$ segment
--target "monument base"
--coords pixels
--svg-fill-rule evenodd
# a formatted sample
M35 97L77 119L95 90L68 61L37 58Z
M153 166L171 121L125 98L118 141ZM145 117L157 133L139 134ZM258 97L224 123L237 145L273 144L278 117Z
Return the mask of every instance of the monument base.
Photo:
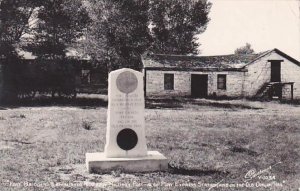
M103 154L105 153L86 153L86 165L89 173L104 173L109 172L113 170L120 170L123 172L147 172L160 171L164 171L168 169L168 161L166 157L157 151L148 151L147 156L138 158L108 158Z

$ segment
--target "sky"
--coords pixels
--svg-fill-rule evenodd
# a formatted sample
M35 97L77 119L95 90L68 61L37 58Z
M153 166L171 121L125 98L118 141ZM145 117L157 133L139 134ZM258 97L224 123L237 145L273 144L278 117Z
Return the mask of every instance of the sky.
M244 46L247 42L251 44L255 52L259 52L276 48L295 58L300 61L300 19L299 12L300 0L209 0L212 4L211 10L209 14L210 21L205 32L198 36L201 45L199 48L202 55L215 55L232 54L236 48Z

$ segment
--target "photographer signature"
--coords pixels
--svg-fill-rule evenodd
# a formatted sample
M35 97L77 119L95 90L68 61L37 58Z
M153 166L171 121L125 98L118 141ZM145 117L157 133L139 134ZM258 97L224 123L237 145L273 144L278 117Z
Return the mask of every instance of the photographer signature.
M279 162L266 168L262 170L257 170L254 168L250 170L246 173L244 177L245 179L245 181L251 180L255 178L261 179L264 180L275 180L275 175L266 175L272 168L273 167L279 164L281 164L281 162Z

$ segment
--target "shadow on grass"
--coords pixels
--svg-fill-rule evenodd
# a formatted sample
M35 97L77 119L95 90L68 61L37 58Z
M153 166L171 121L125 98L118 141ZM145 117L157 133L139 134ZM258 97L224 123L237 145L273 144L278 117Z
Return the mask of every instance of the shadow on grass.
M152 101L146 101L146 105L145 108L150 109L179 109L183 108L183 105L181 103L177 102L165 101L166 102Z
M258 153L249 149L235 146L230 149L230 150L235 153L245 153L251 156L258 156Z
M195 101L190 102L195 105L208 106L216 107L220 108L233 109L252 109L257 110L262 109L264 108L250 106L248 105L238 104L232 103L228 103L212 102L207 102Z
M151 109L165 109L163 108L170 109L179 109L183 108L183 104L189 103L190 104L201 106L207 106L220 108L231 109L252 109L257 110L262 109L264 108L249 106L249 105L234 103L223 103L218 101L220 100L211 100L207 99L203 100L199 100L191 98L149 98L147 99L146 100L146 108Z
M1 103L0 110L5 110L8 108L27 107L60 106L64 106L79 107L85 109L91 109L101 107L107 107L108 103L106 99L101 98L89 97L66 98L62 98L54 97L56 98L46 97L38 97L40 98L28 99L20 99L13 102L7 103ZM264 108L255 107L243 104L235 103L223 103L216 100L199 100L191 98L148 98L145 105L146 109L183 109L185 104L191 104L201 106L208 106L220 108L237 109L254 109L256 110Z
M46 98L26 99L22 99L9 103L2 103L0 107L1 110L5 110L8 108L29 107L38 107L57 106L61 106L78 107L84 109L91 109L101 107L107 107L108 103L107 100L106 100L99 98L56 98L44 97Z
M212 170L208 170L192 169L188 169L179 167L175 167L169 164L168 166L169 172L169 173L179 175L197 176L210 176L214 175L221 176L225 176L229 174L230 173L225 171Z

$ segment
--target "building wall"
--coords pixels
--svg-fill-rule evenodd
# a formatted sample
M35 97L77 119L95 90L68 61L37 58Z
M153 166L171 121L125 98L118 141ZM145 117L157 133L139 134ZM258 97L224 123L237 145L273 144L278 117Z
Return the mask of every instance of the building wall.
M150 70L146 70L146 86L147 96L156 96L154 95L161 96L167 95L180 96L191 96L191 74L203 74L208 75L208 96L213 95L214 93L218 96L224 96L237 97L242 96L242 88L244 76L244 72L227 71L221 72L201 72L179 71L166 71ZM164 90L164 74L174 74L174 90ZM217 74L226 74L226 84L227 88L224 90L217 89Z
M191 96L191 74L208 74L208 95L213 95L215 91L217 96L240 97L252 97L256 95L258 91L265 83L270 82L271 74L271 63L267 60L284 60L281 63L281 82L295 82L293 87L294 95L294 99L300 99L300 67L294 63L276 53L273 51L265 56L246 66L247 72L230 71L218 72L202 72L180 71L169 71L147 70L146 81L146 86L147 96L155 95L160 96L168 95L179 96ZM174 74L174 90L164 90L164 73L169 73ZM217 90L217 74L227 74L227 90ZM291 86L286 84L283 88L283 98L287 99L291 99Z
M283 57L279 55L275 52L272 52L267 55L251 64L246 67L249 71L245 73L244 95L248 97L252 97L256 95L257 92L265 83L270 82L271 74L271 63L267 60L284 60L281 63L281 82L295 82L293 89L294 91L294 99L300 99L300 66L297 65ZM285 85L283 88L283 97L290 99L290 85Z
M282 82L295 82L293 88L294 95L294 99L300 99L300 66L297 65L285 59L284 58L284 62L282 62L281 67L281 78ZM286 85L284 88L285 92L286 93L289 91L290 91L290 86ZM291 95L288 94L285 94L286 97ZM284 91L283 92L284 94Z
M286 84L286 85L283 86L282 91L282 98L286 100L290 100L291 98L291 85Z

